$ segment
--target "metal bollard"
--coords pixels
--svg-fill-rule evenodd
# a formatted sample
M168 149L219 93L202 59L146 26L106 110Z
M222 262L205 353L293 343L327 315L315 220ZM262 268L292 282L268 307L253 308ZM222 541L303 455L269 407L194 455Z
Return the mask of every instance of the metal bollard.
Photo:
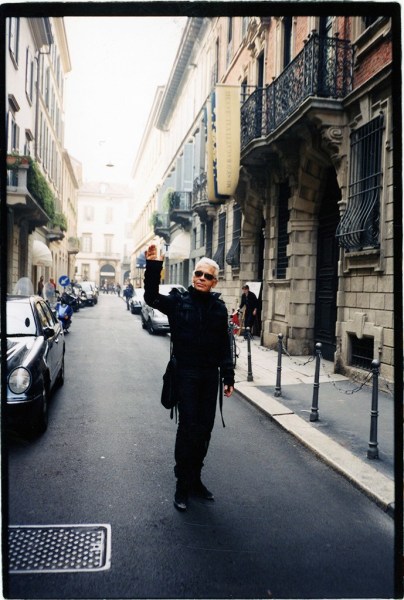
M249 327L246 328L247 335L247 339L248 359L248 368L247 381L253 381L252 367L251 358L251 332Z
M318 407L319 385L319 378L320 364L322 343L316 343L316 361L314 382L313 389L312 405L311 409L310 420L311 422L318 421L319 418L318 413Z
M281 367L282 361L282 346L283 334L279 332L278 337L278 354L277 373L276 382L275 393L275 397L279 397L282 395L281 390L281 375L282 365Z
M378 416L378 379L380 362L376 359L371 362L372 367L373 377L372 400L371 414L370 435L369 448L366 456L370 459L379 459L378 446L377 436Z

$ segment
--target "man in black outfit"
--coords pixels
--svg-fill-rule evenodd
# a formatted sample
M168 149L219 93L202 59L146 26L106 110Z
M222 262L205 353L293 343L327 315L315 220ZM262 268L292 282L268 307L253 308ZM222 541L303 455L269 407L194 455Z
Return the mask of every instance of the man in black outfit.
M242 287L242 294L240 306L240 311L245 305L244 326L244 337L246 340L247 336L246 327L250 328L250 334L252 334L252 329L255 319L257 312L258 304L258 300L255 294L249 290L249 286L247 284Z
M160 273L163 265L163 261L158 259L156 246L151 245L146 254L146 266L144 282L144 299L147 304L156 308L168 316L173 346L173 353L177 361L176 374L176 390L179 420L175 446L175 466L174 470L177 480L174 504L179 511L186 511L189 494L213 501L214 496L201 481L201 471L208 448L215 417L219 384L223 377L224 393L228 398L234 390L234 373L231 356L228 332L228 313L225 305L217 293L210 291L217 285L218 265L210 259L204 258L197 263L193 274L192 283L187 292L182 293L174 288L168 296L159 294Z

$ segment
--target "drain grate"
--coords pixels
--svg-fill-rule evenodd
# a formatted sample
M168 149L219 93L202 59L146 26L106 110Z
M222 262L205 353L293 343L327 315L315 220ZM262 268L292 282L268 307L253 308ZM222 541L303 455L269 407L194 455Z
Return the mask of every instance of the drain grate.
M110 568L111 554L111 527L107 524L101 525L75 525L9 526L8 533L9 573L52 573L106 570Z

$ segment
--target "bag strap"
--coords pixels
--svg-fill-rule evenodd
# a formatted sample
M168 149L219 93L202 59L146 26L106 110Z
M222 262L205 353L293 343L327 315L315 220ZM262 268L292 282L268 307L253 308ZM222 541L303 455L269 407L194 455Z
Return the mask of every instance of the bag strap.
M222 423L223 425L224 428L225 426L225 425L223 417L223 380L221 375L220 374L219 381L219 405Z

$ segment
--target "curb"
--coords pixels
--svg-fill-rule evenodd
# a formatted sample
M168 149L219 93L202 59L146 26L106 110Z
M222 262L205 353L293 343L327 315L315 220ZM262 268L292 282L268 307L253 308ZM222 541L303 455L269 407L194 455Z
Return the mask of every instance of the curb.
M376 503L380 507L392 517L394 517L394 507L395 487L394 482L371 466L365 463L342 446L315 428L275 399L255 388L253 383L239 382L235 390L239 395L259 409L280 427L296 438L299 442L310 450L337 472L341 474Z

